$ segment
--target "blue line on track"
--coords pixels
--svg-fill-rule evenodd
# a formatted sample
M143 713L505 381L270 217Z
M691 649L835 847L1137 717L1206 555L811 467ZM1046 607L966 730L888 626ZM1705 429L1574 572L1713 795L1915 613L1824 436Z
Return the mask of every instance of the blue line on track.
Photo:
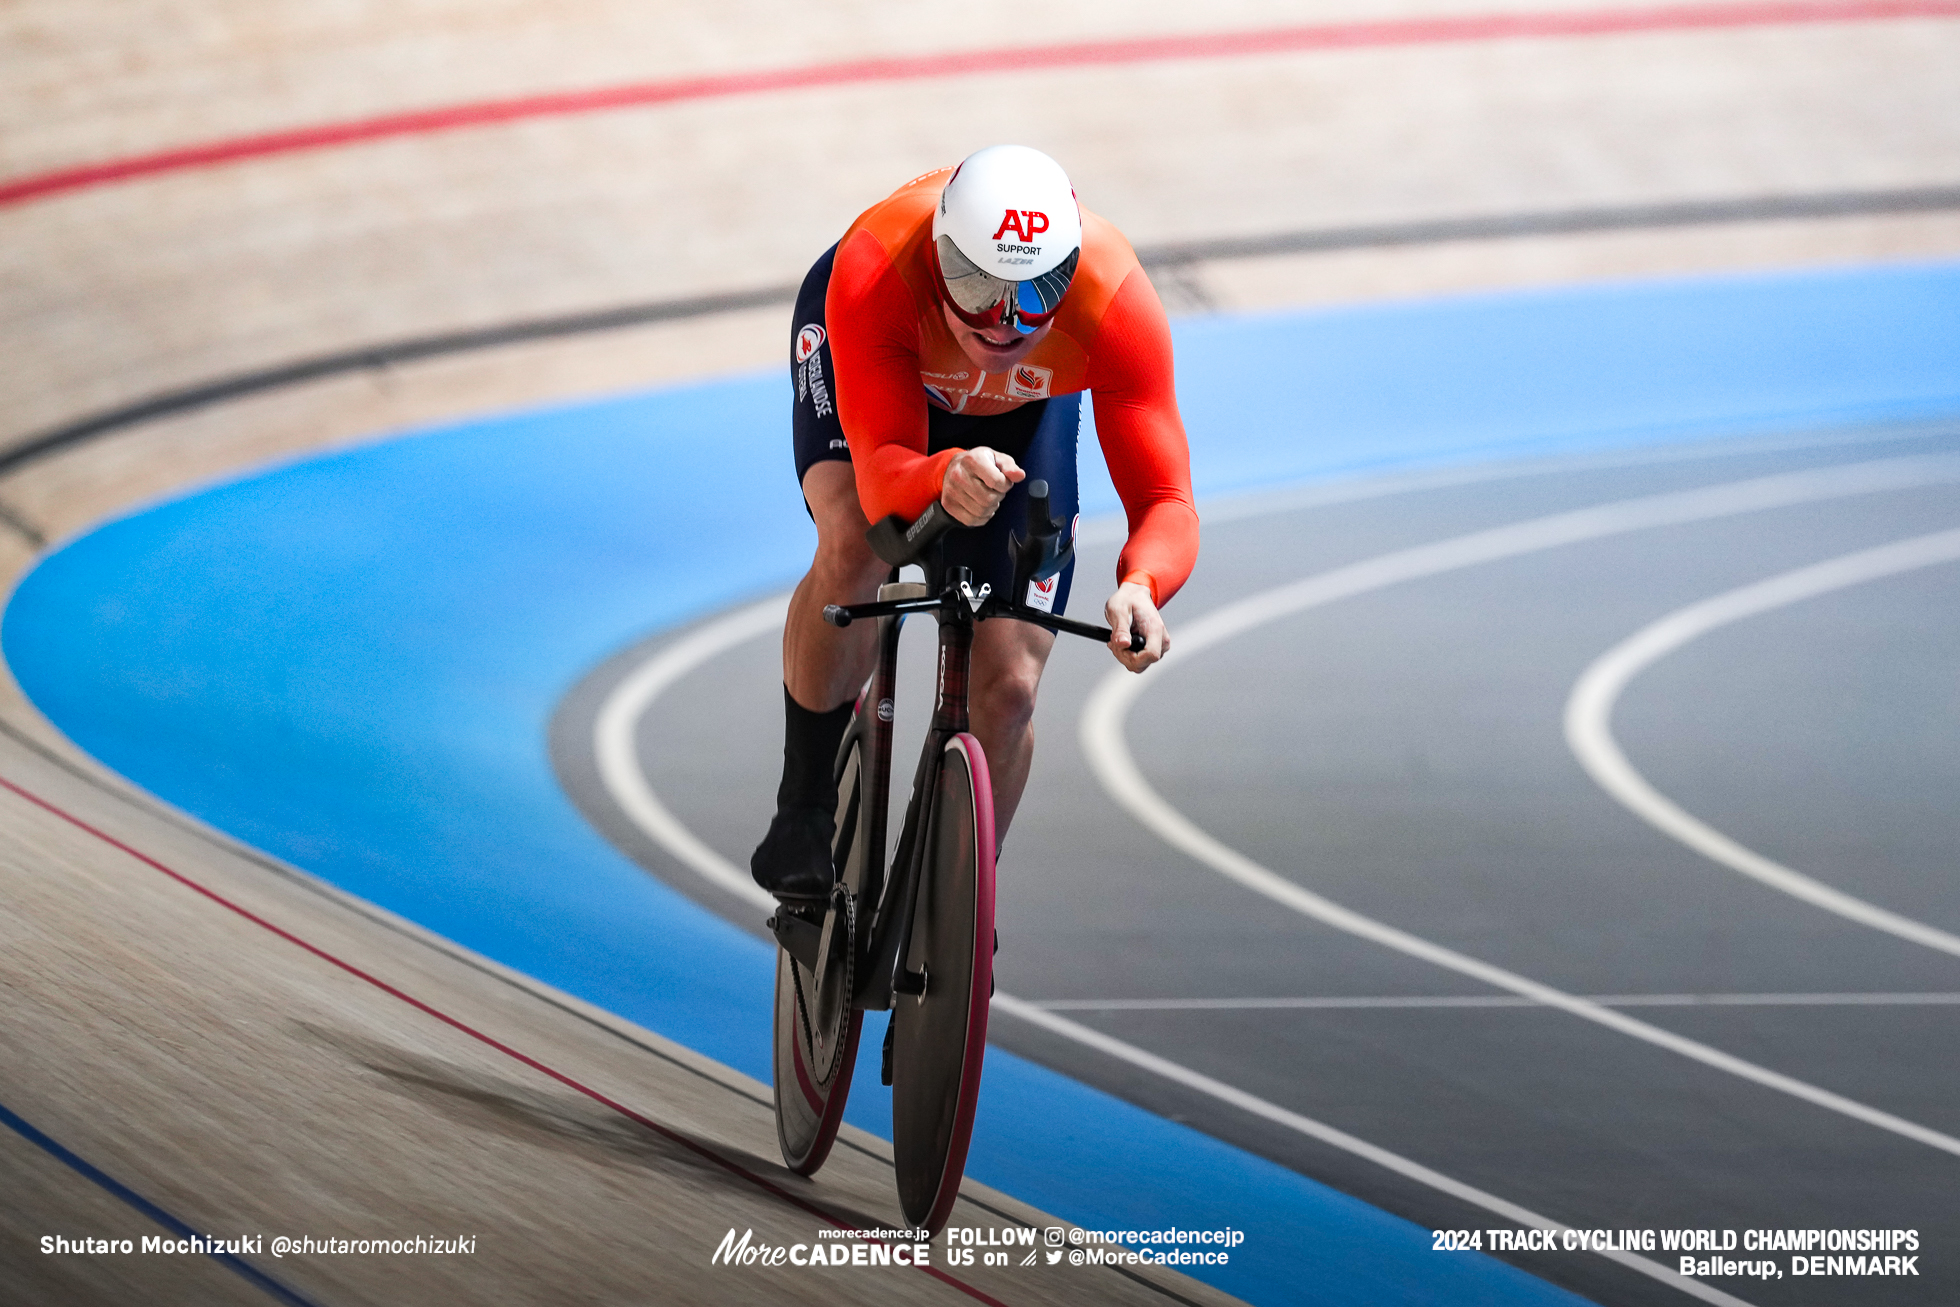
M0 1104L0 1122L28 1141L181 1239L210 1238L126 1186L45 1134L6 1107ZM297 1307L316 1307L315 1303L232 1253L215 1252L208 1255L277 1299Z
M795 580L813 542L790 472L784 381L774 373L472 422L280 467L137 513L87 534L44 559L11 598L0 640L17 680L49 719L109 766L215 826L498 960L767 1080L771 951L642 872L596 836L559 792L545 753L545 725L564 690L616 649ZM1596 287L1177 324L1179 380L1200 494L1380 469L1838 423L1960 414L1960 265L1925 265ZM1191 1271L1253 1304L1575 1304L1574 1297L1487 1256L1431 1254L1425 1232L1283 1168L993 1049L968 1171L978 1179L1093 1229L1236 1226L1249 1236L1227 1267ZM860 1090L849 1119L888 1132L888 1096ZM1083 470L1086 510L1115 506L1093 456Z

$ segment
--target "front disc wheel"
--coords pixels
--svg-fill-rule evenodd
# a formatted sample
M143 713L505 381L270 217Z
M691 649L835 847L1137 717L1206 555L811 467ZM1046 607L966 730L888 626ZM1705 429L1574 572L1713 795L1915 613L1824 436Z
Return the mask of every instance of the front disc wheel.
M903 1210L911 1223L937 1234L950 1216L964 1171L983 1063L991 991L995 896L994 831L991 783L984 755L975 737L960 733L945 748L926 833L927 851L906 963L924 992L893 997L893 1131L896 1176Z

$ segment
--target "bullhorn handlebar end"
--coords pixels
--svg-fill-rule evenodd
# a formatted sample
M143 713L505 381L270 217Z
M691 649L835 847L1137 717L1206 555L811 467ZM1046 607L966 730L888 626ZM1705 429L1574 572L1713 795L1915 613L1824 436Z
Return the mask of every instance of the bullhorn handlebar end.
M867 530L866 539L880 559L893 567L901 567L919 561L936 541L960 523L935 500L918 518L908 525L896 513L887 517Z

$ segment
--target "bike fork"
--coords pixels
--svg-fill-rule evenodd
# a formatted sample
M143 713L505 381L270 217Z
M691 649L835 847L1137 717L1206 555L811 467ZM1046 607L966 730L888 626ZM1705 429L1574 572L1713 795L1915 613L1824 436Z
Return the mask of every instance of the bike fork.
M974 625L971 614L951 599L970 578L966 568L956 568L941 591L949 600L939 611L939 633L934 712L908 804L888 892L881 939L877 941L877 960L866 977L862 1007L888 1008L901 995L921 995L929 979L912 956L913 928L928 841L928 807L937 788L942 756L948 741L969 727L968 697Z

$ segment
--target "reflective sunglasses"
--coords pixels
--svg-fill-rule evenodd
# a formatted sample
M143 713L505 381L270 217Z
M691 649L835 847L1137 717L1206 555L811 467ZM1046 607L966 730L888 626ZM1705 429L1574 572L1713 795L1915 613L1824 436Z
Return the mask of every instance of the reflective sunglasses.
M1053 317L1069 287L1080 256L1079 247L1053 270L1028 280L1014 281L997 277L975 266L947 236L941 235L935 243L935 256L949 306L958 318L970 326L982 329L1008 325L1024 336L1030 334Z

